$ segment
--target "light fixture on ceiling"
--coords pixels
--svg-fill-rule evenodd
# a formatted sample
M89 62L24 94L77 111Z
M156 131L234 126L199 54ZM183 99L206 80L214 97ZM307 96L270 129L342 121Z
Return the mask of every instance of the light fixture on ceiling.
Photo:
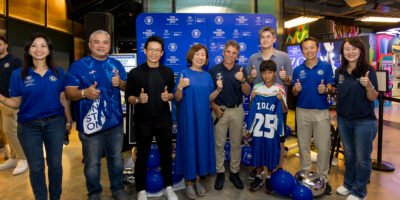
M388 17L382 17L370 16L366 16L364 17L358 18L355 20L366 22L371 22L388 23L396 23L400 22L400 18Z
M291 20L287 21L284 22L284 28L290 28L304 24L310 23L318 20L324 17L320 16L301 16L296 18L295 18Z

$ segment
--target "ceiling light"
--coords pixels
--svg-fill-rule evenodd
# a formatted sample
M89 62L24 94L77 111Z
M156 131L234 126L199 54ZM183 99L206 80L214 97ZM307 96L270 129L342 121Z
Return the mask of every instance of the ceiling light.
M356 20L366 22L373 22L390 23L396 23L400 22L400 18L388 17L377 17L367 16L369 17L364 17L356 19Z
M310 23L318 20L324 17L318 16L302 16L285 22L284 24L284 28L290 28L304 24Z

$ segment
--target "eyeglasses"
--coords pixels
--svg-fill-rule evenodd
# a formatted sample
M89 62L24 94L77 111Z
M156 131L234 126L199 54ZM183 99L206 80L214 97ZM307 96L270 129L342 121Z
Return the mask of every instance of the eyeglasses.
M149 48L146 50L152 53L159 53L163 50L160 49L157 49Z

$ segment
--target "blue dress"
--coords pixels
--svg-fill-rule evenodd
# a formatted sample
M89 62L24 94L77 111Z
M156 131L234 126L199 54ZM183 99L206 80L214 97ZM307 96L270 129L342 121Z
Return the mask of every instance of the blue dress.
M202 176L216 173L215 146L213 130L213 126L211 114L209 96L214 90L214 85L211 77L209 73L205 71L199 72L186 67L177 77L177 82L178 84L182 73L184 78L189 78L190 82L189 86L183 89L183 97L177 104L178 131L176 141L176 174L183 174L186 180L195 180L197 175Z

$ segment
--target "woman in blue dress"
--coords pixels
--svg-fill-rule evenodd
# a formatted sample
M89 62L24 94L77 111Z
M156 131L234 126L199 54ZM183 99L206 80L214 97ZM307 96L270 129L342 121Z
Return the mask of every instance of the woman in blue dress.
M207 64L208 60L208 53L206 47L200 44L196 44L191 47L187 54L186 59L190 66L179 73L177 81L178 83L175 89L175 98L177 102L177 107L178 129L176 151L176 174L183 174L186 181L186 194L190 199L194 199L198 196L205 196L205 188L201 185L199 177L211 174L215 174L216 170L216 166L214 145L213 126L210 107L210 102L214 100L222 89L222 80L217 80L217 88L215 91L211 76L207 71L203 70L203 66Z

